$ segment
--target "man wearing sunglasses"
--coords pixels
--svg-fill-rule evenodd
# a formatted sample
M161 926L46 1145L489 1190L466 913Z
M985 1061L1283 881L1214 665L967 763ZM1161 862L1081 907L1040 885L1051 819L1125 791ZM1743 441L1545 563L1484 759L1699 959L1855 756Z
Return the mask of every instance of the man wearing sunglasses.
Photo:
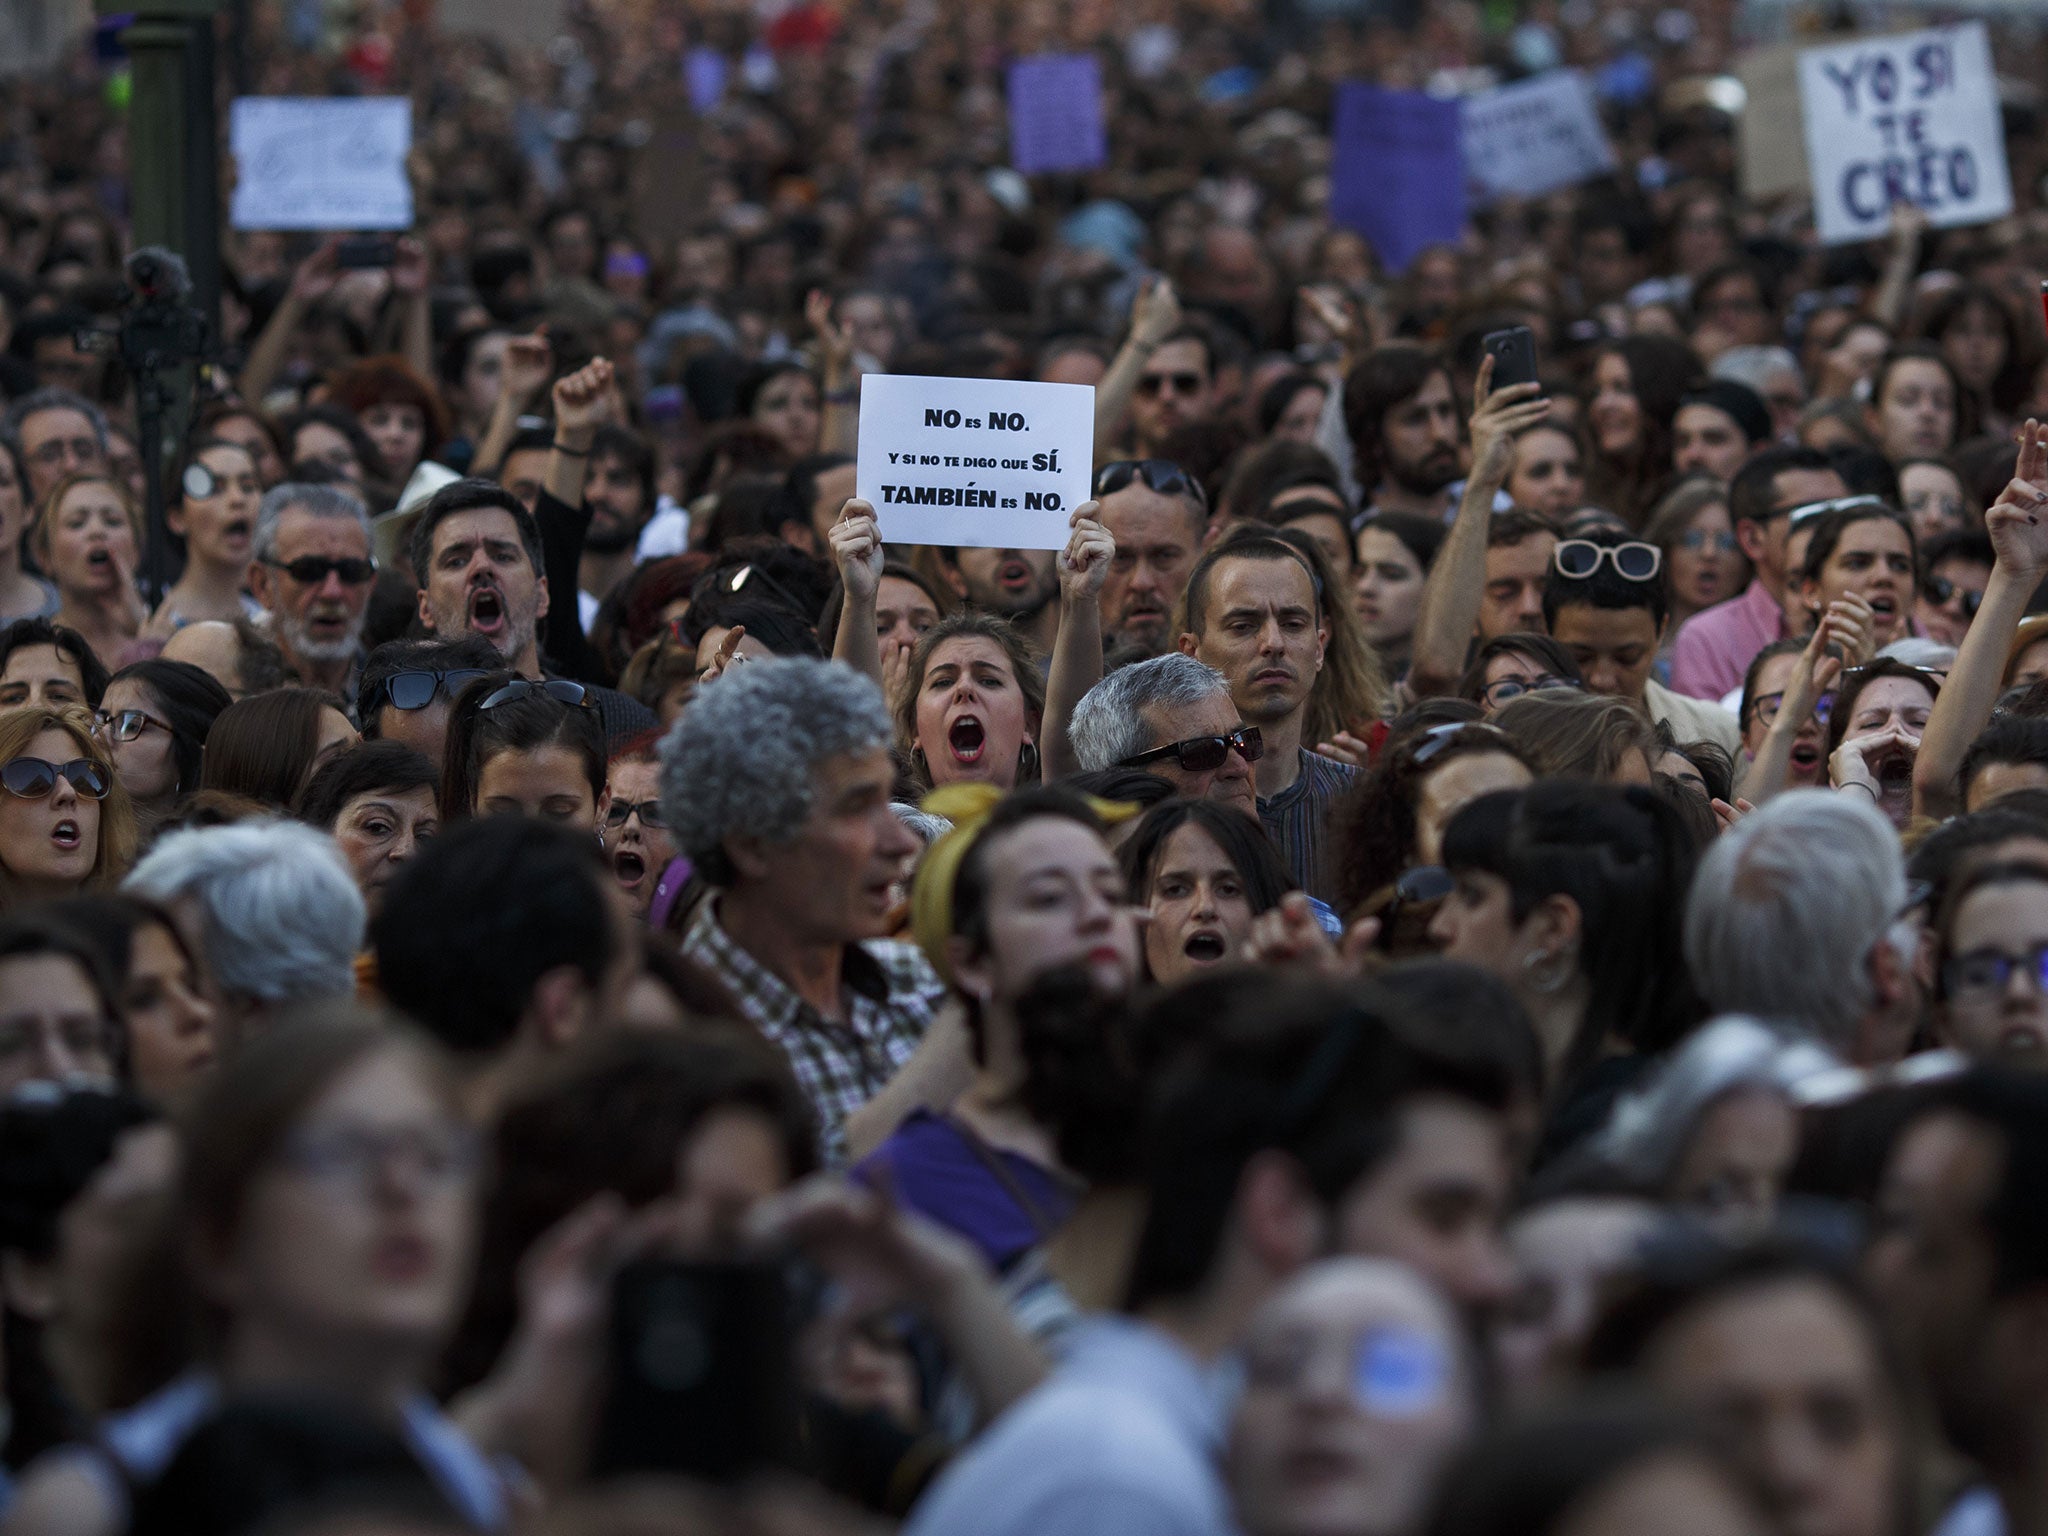
M1931 538L1921 549L1922 576L1919 582L1912 616L1921 634L1943 644L1960 647L1982 603L1996 555L1988 537L1975 529L1954 529Z
M1133 766L1171 783L1181 798L1213 800L1254 818L1258 813L1251 771L1265 751L1261 732L1241 720L1224 674L1192 657L1176 651L1112 671L1078 701L1069 729L1072 747L1083 772Z
M1130 434L1131 458L1158 457L1173 434L1182 428L1208 419L1212 413L1214 389L1213 362L1208 336L1196 326L1184 325L1171 332L1143 359L1130 403Z
M454 700L471 681L503 668L497 652L481 637L469 636L455 642L404 640L388 642L369 653L355 692L356 716L365 740L391 740L413 748L439 767L443 764L449 717Z
M263 497L258 511L248 583L251 594L271 615L272 634L302 683L351 698L364 658L361 638L376 574L368 515L361 501L342 486L286 483L275 487Z
M1627 699L1655 720L1669 722L1678 742L1712 741L1734 756L1740 751L1740 729L1735 716L1715 705L1673 693L1656 682L1651 673L1669 617L1661 548L1618 531L1596 528L1583 537L1561 540L1554 551L1552 572L1544 593L1544 614L1550 635L1574 658L1589 692Z
M1847 495L1846 483L1820 451L1800 445L1762 449L1741 467L1730 484L1729 503L1735 535L1754 570L1754 579L1743 593L1693 616L1679 629L1674 646L1671 691L1696 699L1719 700L1741 688L1749 664L1768 643L1790 636L1785 616L1790 584L1787 543L1793 509Z

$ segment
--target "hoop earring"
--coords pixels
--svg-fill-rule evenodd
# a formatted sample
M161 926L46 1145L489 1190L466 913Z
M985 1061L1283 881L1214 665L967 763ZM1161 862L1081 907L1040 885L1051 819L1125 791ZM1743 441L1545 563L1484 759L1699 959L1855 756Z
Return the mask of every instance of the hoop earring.
M1020 745L1017 761L1017 781L1019 785L1038 782L1041 772L1041 765L1038 751L1034 743L1027 741Z
M1555 964L1564 958L1558 955L1539 952L1525 957L1524 966L1529 973L1530 984L1539 992L1548 995L1561 991L1570 979L1570 963ZM1545 967L1541 972L1539 966Z

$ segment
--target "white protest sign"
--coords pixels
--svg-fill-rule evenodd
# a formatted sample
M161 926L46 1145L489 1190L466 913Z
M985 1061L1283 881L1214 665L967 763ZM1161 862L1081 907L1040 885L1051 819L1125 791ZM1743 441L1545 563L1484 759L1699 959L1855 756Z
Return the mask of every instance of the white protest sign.
M1063 549L1068 541L1070 513L1089 497L1094 439L1094 390L1090 386L911 376L867 375L861 385L856 494L874 505L885 542L1023 549Z
M410 228L414 215L412 190L405 163L412 141L412 103L405 97L341 98L243 97L232 102L230 140L237 175L230 214L233 228L251 230L382 230Z
M1508 195L1539 196L1613 172L1618 165L1585 76L1574 70L1556 70L1461 101L1461 133L1467 180L1480 202Z
M1799 57L1800 95L1818 230L1825 245L1879 238L1887 232L1893 203L1913 202L1940 228L1985 222L2009 215L2013 206L1996 83L1984 24L1972 23L1805 51Z

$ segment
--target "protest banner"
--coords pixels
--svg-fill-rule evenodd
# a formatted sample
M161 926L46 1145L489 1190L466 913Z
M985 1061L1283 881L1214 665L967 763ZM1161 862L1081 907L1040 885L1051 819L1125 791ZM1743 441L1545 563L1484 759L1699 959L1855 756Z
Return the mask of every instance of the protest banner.
M1106 133L1101 104L1101 82L1097 59L1091 54L1061 55L1046 54L1017 60L1009 68L1007 88L1012 167L1025 174L1079 172L1103 166L1107 157Z
M1798 46L1786 45L1751 50L1739 60L1735 69L1745 95L1738 123L1739 173L1743 195L1761 201L1794 192L1804 193L1810 184L1799 89Z
M237 173L231 207L231 226L241 230L386 230L411 228L414 215L412 189L405 163L411 144L412 104L406 97L336 98L243 97L232 102L229 139Z
M1070 513L1089 497L1094 439L1094 389L1089 386L870 374L862 382L855 493L873 504L886 542L1024 549L1061 549L1068 542Z
M1467 180L1476 199L1483 202L1506 196L1539 196L1614 172L1617 163L1586 78L1576 70L1555 70L1462 100L1460 104L1462 149Z
M1330 213L1334 222L1366 236L1385 267L1399 273L1427 246L1459 240L1466 222L1466 194L1458 103L1351 82L1339 88L1335 109Z
M1982 22L1808 50L1799 57L1800 91L1817 226L1823 244L1836 244L1882 237L1888 229L1892 204L1909 201L1924 210L1936 229L1985 222L2009 215L2013 206L1996 79Z

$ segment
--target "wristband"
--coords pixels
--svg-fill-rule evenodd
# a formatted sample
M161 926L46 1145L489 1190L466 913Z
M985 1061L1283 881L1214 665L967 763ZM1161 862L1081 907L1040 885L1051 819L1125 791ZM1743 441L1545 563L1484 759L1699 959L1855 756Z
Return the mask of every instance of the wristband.
M1863 781L1851 780L1838 787L1842 789L1859 788L1864 790L1872 795L1874 804L1881 801L1881 795L1874 787Z
M571 457L580 458L589 458L589 449L575 449L562 444L558 439L551 443L552 451Z

